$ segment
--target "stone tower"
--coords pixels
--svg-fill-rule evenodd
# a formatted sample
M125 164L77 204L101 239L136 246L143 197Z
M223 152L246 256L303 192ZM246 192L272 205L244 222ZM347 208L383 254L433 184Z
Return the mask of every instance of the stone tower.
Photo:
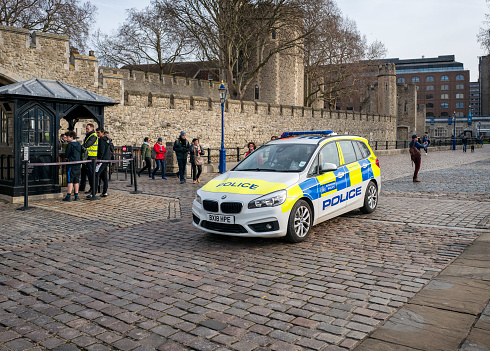
M377 113L381 115L388 116L396 116L397 112L397 88L396 73L395 64L391 63L387 63L379 66L378 83Z

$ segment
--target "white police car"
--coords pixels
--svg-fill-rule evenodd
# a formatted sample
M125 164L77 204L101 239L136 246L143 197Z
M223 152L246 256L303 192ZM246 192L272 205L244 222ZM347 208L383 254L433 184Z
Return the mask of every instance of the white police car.
M211 233L239 236L260 237L283 237L292 242L302 242L308 235L313 225L359 208L366 213L376 210L381 183L379 162L364 138L346 135L337 135L331 131L313 131L309 132L286 132L281 139L271 141L256 150L231 170L211 180L198 191L192 207L194 226Z

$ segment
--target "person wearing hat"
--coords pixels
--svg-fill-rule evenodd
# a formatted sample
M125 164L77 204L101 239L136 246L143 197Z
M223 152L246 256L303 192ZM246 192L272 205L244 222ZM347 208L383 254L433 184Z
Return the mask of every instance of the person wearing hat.
M152 178L151 162L151 158L150 139L149 137L145 137L141 147L141 157L144 161L145 162L145 166L139 170L138 175L140 177L142 172L147 169L148 169L149 178Z
M156 166L151 175L151 176L153 180L155 179L155 175L157 171L160 167L161 165L162 179L166 179L165 174L165 154L167 150L163 144L163 138L159 137L154 145L153 150L155 151L156 155L155 159L156 163Z
M414 161L415 168L413 176L413 182L421 182L418 178L418 173L420 169L421 165L421 154L420 149L423 148L425 149L427 142L423 143L425 144L421 144L417 141L419 137L415 134L413 135L412 136L412 142L411 140L409 147L409 151L413 147L418 150L418 154L415 155L411 152L410 152L413 163Z
M174 142L173 149L175 151L179 169L179 175L181 184L186 182L186 172L187 156L191 150L191 146L189 142L186 138L186 133L182 130L178 139Z

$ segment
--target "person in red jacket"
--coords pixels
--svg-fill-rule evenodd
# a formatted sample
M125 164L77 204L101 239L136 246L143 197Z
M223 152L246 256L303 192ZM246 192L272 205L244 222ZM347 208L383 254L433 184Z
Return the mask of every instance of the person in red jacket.
M158 138L156 143L153 148L156 153L155 162L156 160L156 166L152 173L152 179L155 179L155 175L161 164L162 179L166 180L165 173L165 154L167 150L163 144L163 142L162 138Z

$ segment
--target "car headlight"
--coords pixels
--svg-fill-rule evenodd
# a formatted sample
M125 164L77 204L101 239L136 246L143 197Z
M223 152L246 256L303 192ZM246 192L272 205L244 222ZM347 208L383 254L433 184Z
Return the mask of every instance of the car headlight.
M202 204L202 197L201 199L200 195L196 194L196 196L195 200L200 204Z
M250 209L254 208L269 207L278 206L282 204L286 201L287 195L287 191L285 190L281 190L263 196L249 202L248 207Z

